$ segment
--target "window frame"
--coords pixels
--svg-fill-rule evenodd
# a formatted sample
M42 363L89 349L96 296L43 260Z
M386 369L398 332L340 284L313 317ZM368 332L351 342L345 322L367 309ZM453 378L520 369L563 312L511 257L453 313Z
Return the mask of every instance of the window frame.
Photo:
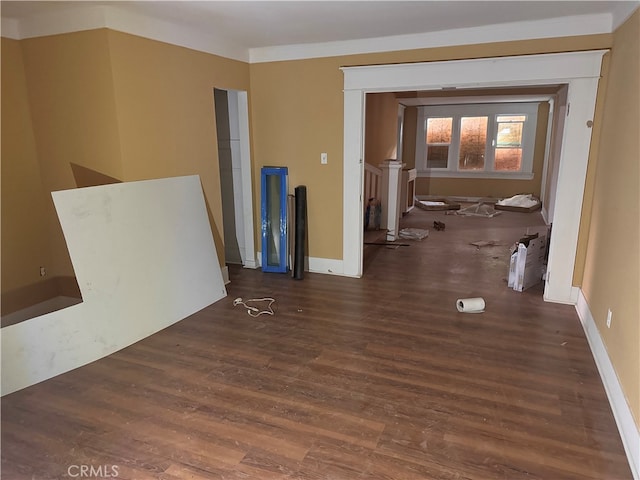
M415 166L419 177L472 178L497 178L531 180L534 176L533 166L538 110L541 102L494 103L474 103L419 106L417 118ZM495 150L497 146L497 116L526 115L522 135L522 156L521 169L517 171L495 171ZM485 162L483 170L460 170L458 166L458 159L460 146L460 126L462 117L481 117L488 116L487 135L487 143L485 149ZM446 168L427 167L427 157L426 127L428 118L452 118L452 135Z

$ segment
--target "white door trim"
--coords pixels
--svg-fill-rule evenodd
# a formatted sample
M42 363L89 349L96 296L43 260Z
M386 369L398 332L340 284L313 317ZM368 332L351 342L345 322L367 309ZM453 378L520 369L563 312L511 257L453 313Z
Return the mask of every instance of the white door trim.
M436 62L352 67L343 67L344 79L344 125L343 258L345 275L358 277L362 276L362 248L363 213L362 186L363 178L362 165L364 114L364 94L371 92L389 92L415 90L440 90L444 88L475 88L538 85L568 85L568 101L571 105L563 133L563 141L548 269L550 275L545 288L545 301L575 304L572 283L583 194L591 135L591 128L586 125L593 115L602 59L607 50L593 51Z
M237 94L238 116L238 123L240 143L240 158L242 183L243 205L245 256L243 260L243 266L246 268L257 268L255 243L254 238L253 194L251 173L252 169L250 144L248 95L246 91L232 91Z

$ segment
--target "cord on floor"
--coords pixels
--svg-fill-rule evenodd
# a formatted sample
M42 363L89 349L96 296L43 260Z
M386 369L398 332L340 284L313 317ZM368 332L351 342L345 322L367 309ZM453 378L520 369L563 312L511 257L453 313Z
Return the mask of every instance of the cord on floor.
M273 312L272 306L276 299L269 297L254 299L244 300L239 297L233 300L233 306L242 305L247 309L247 313L252 317L257 317L263 314L274 315L274 310ZM256 307L251 305L247 305L247 302L269 302L265 309L261 310Z

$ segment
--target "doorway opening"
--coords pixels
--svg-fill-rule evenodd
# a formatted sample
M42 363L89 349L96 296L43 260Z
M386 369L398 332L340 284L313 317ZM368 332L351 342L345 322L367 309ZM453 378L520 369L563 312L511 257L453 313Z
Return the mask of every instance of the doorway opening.
M247 268L257 268L254 239L253 194L252 190L249 133L247 92L243 91L218 89L214 88L214 97L221 189L225 254L225 263L230 264L239 264Z
M384 204L381 184L383 162L388 158L402 163L399 192L401 200L398 214L401 227L408 212L424 209L433 211L448 210L451 215L462 206L471 207L480 204L490 206L498 200L521 194L529 194L541 200L543 220L550 226L552 222L559 153L557 139L561 139L566 105L566 85L542 85L505 88L470 88L441 91L414 91L371 93L365 94L364 155L364 171L365 227L363 258L363 276L379 248L371 248L384 242L386 227L378 231L367 215L372 203ZM485 120L482 128L483 140L476 145L482 165L469 168L458 163L462 140L467 138L460 129L461 120ZM509 149L498 150L501 136L513 131L518 138L507 138L510 143ZM449 204L441 207L429 206L419 201ZM517 119L519 123L514 130L511 124L499 123ZM484 115L471 119L470 113ZM506 151L510 156L497 156ZM539 211L530 217L540 217Z
M573 280L585 179L591 138L591 130L602 60L606 50L578 52L408 64L355 67L343 67L344 79L344 118L343 275L358 277L362 276L363 232L363 162L365 94L369 92L388 92L417 90L432 91L462 88L516 87L526 85L567 85L567 105L571 107L565 121L561 144L554 211L554 229L549 252L548 276L544 294L544 300L575 305L580 290L573 286Z

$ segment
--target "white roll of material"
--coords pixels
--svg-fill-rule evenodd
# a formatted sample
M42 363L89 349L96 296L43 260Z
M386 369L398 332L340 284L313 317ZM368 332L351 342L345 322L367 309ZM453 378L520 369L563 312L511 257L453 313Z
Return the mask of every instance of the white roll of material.
M481 297L477 297L473 298L469 298L459 299L456 302L456 306L459 312L466 313L480 313L484 312L485 306L485 300Z

